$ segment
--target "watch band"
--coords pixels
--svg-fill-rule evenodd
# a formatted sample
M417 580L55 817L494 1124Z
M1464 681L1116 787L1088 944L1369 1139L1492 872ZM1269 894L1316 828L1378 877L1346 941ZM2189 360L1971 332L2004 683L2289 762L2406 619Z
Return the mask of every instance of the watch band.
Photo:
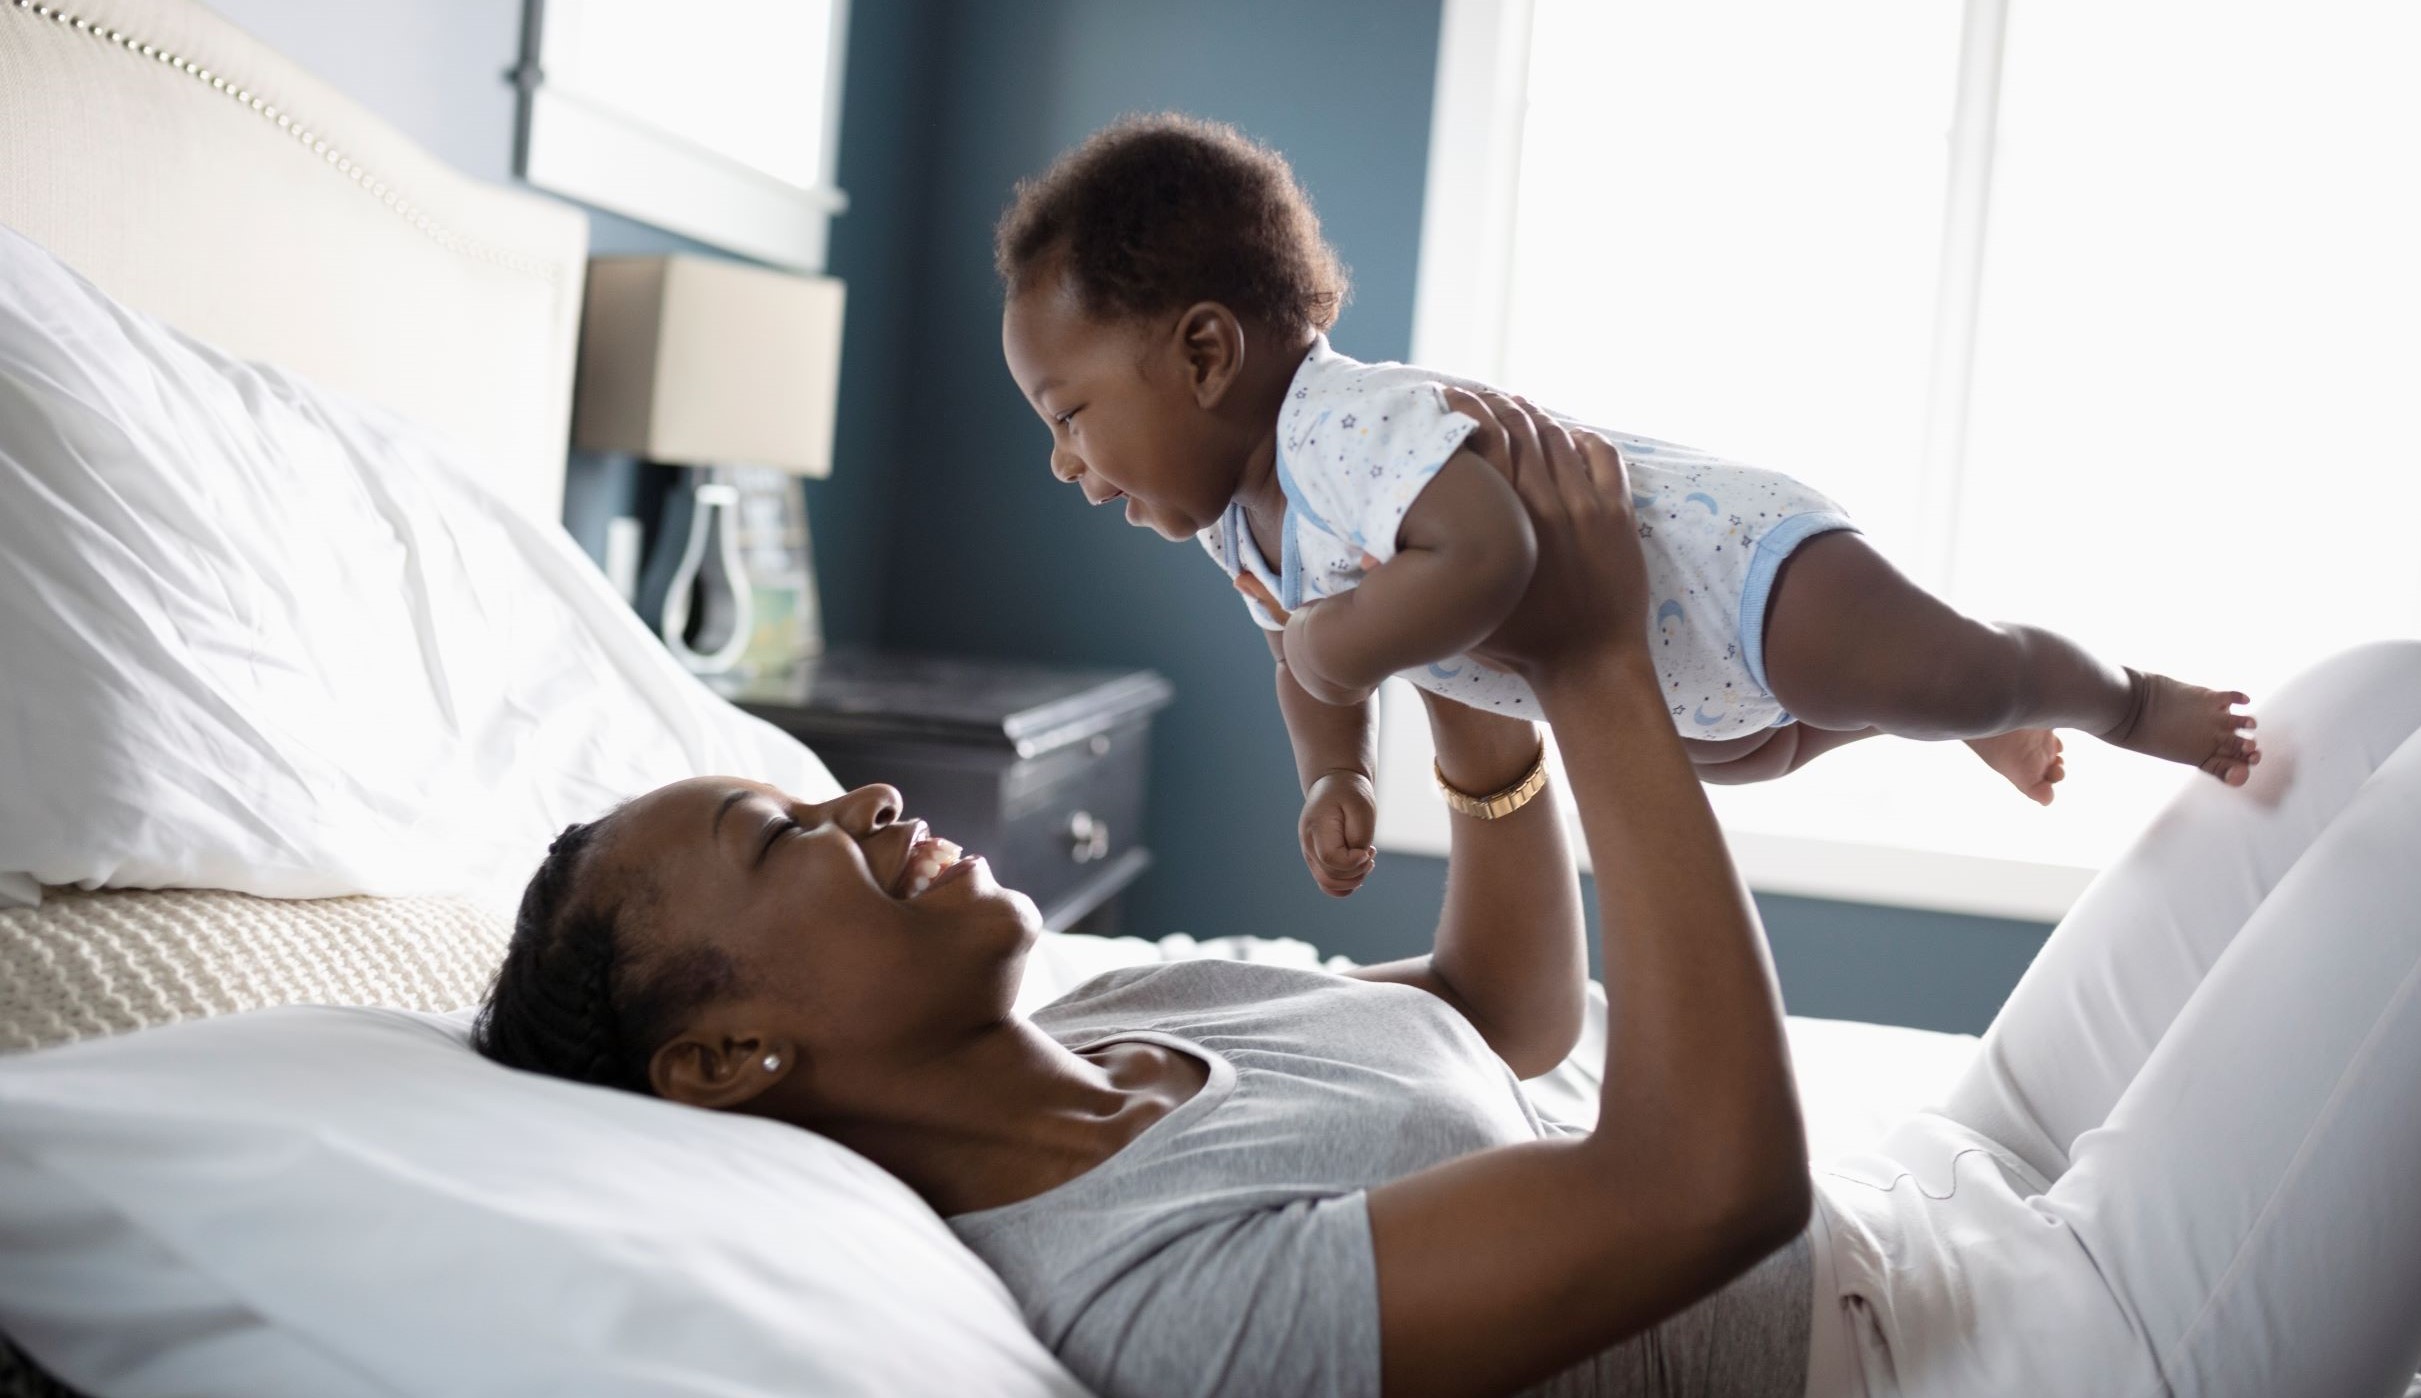
M1433 759L1433 775L1444 802L1454 811L1480 820L1496 820L1511 814L1530 802L1547 784L1547 766L1545 746L1542 741L1539 756L1526 773L1514 783L1488 796L1474 796L1459 789L1448 781L1439 765Z

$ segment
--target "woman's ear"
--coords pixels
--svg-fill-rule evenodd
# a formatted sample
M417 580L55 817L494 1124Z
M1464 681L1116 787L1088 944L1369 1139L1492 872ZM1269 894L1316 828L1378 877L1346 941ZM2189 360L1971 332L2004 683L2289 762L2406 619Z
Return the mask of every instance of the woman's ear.
M1247 341L1243 326L1233 311L1218 302L1200 302L1186 309L1178 322L1177 333L1188 376L1188 386L1199 408L1214 409L1238 379L1246 359Z
M800 1051L787 1040L751 1033L717 1033L710 1030L686 1029L658 1049L649 1062L649 1080L656 1094L668 1100L719 1111L740 1108L791 1075L799 1066Z

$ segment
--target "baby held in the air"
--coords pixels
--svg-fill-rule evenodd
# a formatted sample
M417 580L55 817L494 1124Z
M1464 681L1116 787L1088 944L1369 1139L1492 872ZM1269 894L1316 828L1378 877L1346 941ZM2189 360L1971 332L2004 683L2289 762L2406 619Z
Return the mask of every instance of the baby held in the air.
M1399 554L1405 518L1441 470L1469 447L1480 420L1451 406L1447 390L1487 390L1402 364L1363 364L1335 352L1321 336L1301 362L1279 415L1274 476L1286 503L1276 559L1258 547L1244 507L1235 503L1200 541L1246 596L1252 616L1266 631L1283 632L1295 612L1325 599L1344 597ZM1617 446L1627 470L1651 595L1654 652L1676 726L1684 738L1712 741L1742 738L1792 721L1768 686L1763 653L1764 621L1778 575L1802 543L1855 526L1839 505L1787 476L1725 462L1689 448L1601 429L1593 429ZM1477 575L1451 585L1482 596L1517 592L1529 573L1518 513L1502 512L1503 495L1480 486L1463 510L1436 522ZM1541 713L1522 680L1450 652L1400 672L1410 681L1445 698L1534 720ZM1349 698L1372 661L1330 615L1298 626L1299 673L1321 697ZM1458 638L1435 630L1406 636L1398 654L1449 645Z
M1447 700L1530 719L1539 711L1522 682L1468 657L1522 599L1536 555L1526 515L1507 480L1498 418L1523 411L1477 386L1402 364L1364 364L1333 351L1324 335L1343 299L1344 278L1284 160L1224 126L1156 116L1109 127L1022 187L1000 230L1005 355L1021 389L1053 429L1053 473L1174 541L1195 536L1244 594L1276 657L1278 693L1307 797L1299 834L1311 873L1331 893L1350 893L1371 869L1373 689L1395 673ZM2063 773L2057 728L2071 728L2241 784L2258 755L2242 696L2110 665L2048 630L1971 620L1909 581L1867 543L1841 507L1794 479L1645 438L1605 431L1627 468L1652 602L1646 625L1674 724L1709 782L1778 777L1841 743L1875 735L1962 740L2030 798L2047 803ZM1486 818L1491 793L1453 793L1455 809Z

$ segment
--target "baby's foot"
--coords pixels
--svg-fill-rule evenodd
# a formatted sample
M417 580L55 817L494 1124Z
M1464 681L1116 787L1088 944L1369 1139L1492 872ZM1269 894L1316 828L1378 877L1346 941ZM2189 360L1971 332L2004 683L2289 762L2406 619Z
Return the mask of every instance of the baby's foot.
M2241 692L2216 692L2160 675L2129 669L2130 701L2127 717L2102 737L2116 746L2196 767L2232 786L2242 785L2261 758L2256 741L2247 734L2257 725L2253 717L2232 711L2250 700Z
M2063 744L2051 729L2030 728L1969 740L1968 745L1985 763L2029 798L2042 805L2050 804L2054 796L2054 785L2064 779Z

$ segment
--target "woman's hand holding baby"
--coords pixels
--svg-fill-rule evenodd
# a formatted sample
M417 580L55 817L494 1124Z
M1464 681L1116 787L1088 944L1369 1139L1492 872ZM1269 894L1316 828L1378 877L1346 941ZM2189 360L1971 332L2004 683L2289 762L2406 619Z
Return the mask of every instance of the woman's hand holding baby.
M1375 794L1366 770L1322 754L1368 745L1328 731L1334 716L1367 710L1372 677L1339 677L1320 643L1315 621L1337 622L1328 640L1391 642L1365 646L1360 668L1381 676L1406 657L1393 655L1429 624L1459 612L1489 632L1470 652L1479 662L1522 675L1535 687L1582 663L1621 655L1646 673L1646 578L1624 466L1612 445L1591 433L1575 437L1564 425L1514 399L1448 390L1452 404L1483 424L1441 476L1427 518L1408 517L1395 559L1372 568L1364 587L1290 610L1250 571L1237 574L1234 585L1284 630L1267 637L1281 663L1279 685L1307 794L1297 830L1305 864L1324 893L1343 897L1358 888L1374 867ZM1474 521L1501 517L1502 528L1471 529Z
M1483 663L1521 675L1535 687L1562 668L1611 653L1646 654L1648 592L1636 518L1623 460L1610 441L1585 430L1578 432L1517 398L1447 387L1448 404L1482 424L1465 443L1507 478L1528 511L1537 541L1537 559L1524 595L1503 623L1472 654Z

